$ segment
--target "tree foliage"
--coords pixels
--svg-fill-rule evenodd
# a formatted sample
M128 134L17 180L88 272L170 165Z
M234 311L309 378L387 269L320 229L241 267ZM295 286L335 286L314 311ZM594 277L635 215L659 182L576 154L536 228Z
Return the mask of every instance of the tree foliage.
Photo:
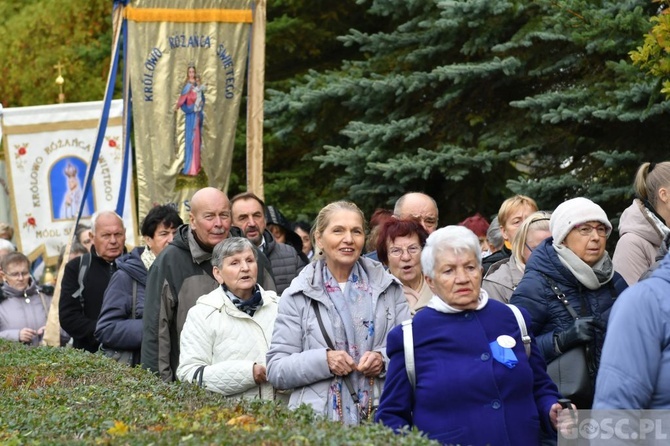
M633 62L643 70L661 81L663 86L661 92L665 94L666 98L670 98L670 58L668 55L670 51L670 1L666 0L652 0L653 3L658 3L659 7L657 11L657 15L650 18L650 23L653 25L644 38L644 44L629 53Z
M336 39L353 27L366 29L370 28L379 29L384 26L384 21L367 14L364 7L354 0L329 1L325 0L269 0L268 5L267 43L266 52L266 85L267 89L288 90L294 78L304 75L310 70L323 70L338 67L343 59L359 57L357 48L346 46ZM277 207L290 219L310 220L323 205L339 196L331 187L332 177L319 173L319 163L310 156L316 150L322 150L314 142L313 135L298 130L279 139L272 128L267 128L264 137L264 181L266 202ZM241 137L236 146L230 189L231 195L245 189L245 142ZM244 135L244 119L238 129L238 135Z
M632 194L632 176L640 161L665 159L663 143L669 137L665 119L669 103L660 91L670 94L669 14L659 14L658 5L669 1L506 0L494 2L482 0L344 0L340 1L270 0L268 5L265 161L265 194L267 203L278 206L289 218L311 218L324 203L339 198L353 199L369 213L376 207L390 206L398 195L409 190L423 190L437 198L445 224L455 222L477 211L491 216L505 197L517 192L534 196L543 208L551 208L567 197L584 194L603 204L612 217L622 210ZM0 1L0 57L3 82L0 86L0 101L7 107L55 103L58 91L54 64L63 63L67 102L101 100L107 73L111 42L111 0L80 2L69 0ZM229 193L245 190L245 112L243 106Z
M54 67L59 63L63 64L64 90L67 102L101 100L107 76L111 50L111 2L107 0L92 0L84 2L69 0L32 0L19 2L8 0L0 0L0 60L4 61L0 69L3 81L0 85L0 101L6 107L52 104L57 102L59 90L55 82L59 71Z
M613 216L627 205L634 169L641 159L659 159L665 151L658 144L670 135L663 123L670 103L657 97L655 81L644 76L627 61L627 55L649 28L648 17L652 10L647 1L635 0L589 2L584 0L488 1L483 0L451 1L372 0L367 13L386 19L388 29L372 33L354 29L339 39L348 47L359 48L360 58L344 61L339 69L310 71L288 91L273 91L267 107L270 127L279 139L303 136L312 142L311 158L320 162L323 175L332 175L334 187L369 211L383 205L389 206L397 196L408 190L423 190L436 198L443 214L442 223L453 223L478 210L493 215L504 198L515 192L531 194L543 208L552 208L566 198L583 194L603 204Z

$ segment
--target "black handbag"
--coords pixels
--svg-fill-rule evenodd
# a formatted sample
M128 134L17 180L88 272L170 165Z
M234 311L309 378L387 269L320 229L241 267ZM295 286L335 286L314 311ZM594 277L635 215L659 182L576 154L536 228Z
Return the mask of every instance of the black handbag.
M547 364L547 372L557 386L559 391L564 397L569 399L580 409L590 409L594 398L594 387L591 379L590 354L588 347L584 345L580 345L569 350ZM553 280L545 275L545 277L555 295L574 319L579 319L579 315L572 307L564 294Z

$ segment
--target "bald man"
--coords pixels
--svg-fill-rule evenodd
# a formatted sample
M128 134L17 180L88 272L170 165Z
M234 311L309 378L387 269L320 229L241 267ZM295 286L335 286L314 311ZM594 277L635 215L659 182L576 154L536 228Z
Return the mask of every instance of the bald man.
M417 192L411 192L402 196L396 201L394 209L394 215L400 218L416 218L426 230L430 234L437 229L439 216L437 206L435 200L431 197L425 194Z
M143 366L156 373L166 382L174 381L177 367L179 363L179 337L189 309L194 305L198 298L216 289L219 283L213 277L211 261L212 251L217 244L231 235L231 214L229 198L217 188L207 187L197 191L190 201L189 223L180 226L171 243L162 251L153 264L148 274L145 294L143 324L143 336L141 352L141 362ZM258 253L258 283L265 289L276 290L267 258ZM238 231L231 236L243 236Z

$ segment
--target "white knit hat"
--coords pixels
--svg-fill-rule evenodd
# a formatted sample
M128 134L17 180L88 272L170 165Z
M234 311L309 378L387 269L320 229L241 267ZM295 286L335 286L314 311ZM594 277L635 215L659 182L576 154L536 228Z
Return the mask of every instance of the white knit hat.
M599 205L584 197L578 197L566 201L559 205L554 211L551 216L550 225L554 245L560 245L575 226L592 221L596 221L604 224L611 232L612 226L605 212Z

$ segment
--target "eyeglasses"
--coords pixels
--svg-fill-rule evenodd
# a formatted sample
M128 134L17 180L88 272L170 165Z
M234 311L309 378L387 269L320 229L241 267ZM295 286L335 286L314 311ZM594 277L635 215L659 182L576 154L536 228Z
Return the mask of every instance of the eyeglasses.
M388 254L393 257L401 257L405 251L411 256L413 256L421 252L422 248L416 245L412 245L406 248L394 247L390 249L389 248Z
M18 271L20 272L6 273L7 276L12 278L15 279L25 277L27 277L31 274L27 271L23 272L24 271Z
M583 236L588 236L595 230L598 236L603 237L607 237L610 233L610 229L604 225L594 226L586 224L581 224L583 225L578 225L573 228L580 233L579 234Z

